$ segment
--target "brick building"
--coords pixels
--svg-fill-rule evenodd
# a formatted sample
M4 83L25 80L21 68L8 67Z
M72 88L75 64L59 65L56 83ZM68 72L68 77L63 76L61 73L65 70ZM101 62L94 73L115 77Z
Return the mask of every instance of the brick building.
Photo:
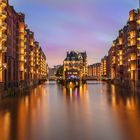
M7 90L11 88L21 87L25 87L28 85L33 85L38 83L41 81L45 80L47 75L47 68L46 57L38 42L35 40L34 33L28 29L28 27L25 22L25 15L22 13L18 13L15 11L13 6L10 6L7 0L1 0L0 3L0 91Z

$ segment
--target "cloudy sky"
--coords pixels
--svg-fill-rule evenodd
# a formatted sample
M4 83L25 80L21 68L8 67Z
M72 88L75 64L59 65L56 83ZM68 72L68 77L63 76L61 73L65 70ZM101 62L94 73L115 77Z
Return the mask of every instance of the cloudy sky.
M138 0L9 0L11 5L13 5L17 11L22 12L26 14L26 22L31 30L35 32L35 37L39 42L46 54L49 66L51 66L62 63L67 51L70 50L87 51L89 64L97 62L107 53L112 43L112 40L116 38L119 29L125 25L128 18L128 14L130 10L138 7Z

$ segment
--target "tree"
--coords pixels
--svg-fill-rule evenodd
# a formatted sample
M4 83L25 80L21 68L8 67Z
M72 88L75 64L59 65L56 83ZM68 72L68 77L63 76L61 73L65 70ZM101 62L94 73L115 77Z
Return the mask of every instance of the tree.
M62 77L63 75L63 66L60 66L57 71L56 73L56 77Z

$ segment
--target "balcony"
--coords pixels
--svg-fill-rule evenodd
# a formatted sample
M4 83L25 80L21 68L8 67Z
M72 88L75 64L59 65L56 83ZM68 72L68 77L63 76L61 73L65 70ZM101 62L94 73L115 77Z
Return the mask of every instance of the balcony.
M0 24L1 28L0 30L4 32L5 30L6 32L7 26L6 22L5 24L4 22L1 26Z
M19 29L19 36L18 34L19 39L23 40L23 42L25 38L25 34L24 31L20 31Z
M5 8L7 5L7 0L1 0L0 5L1 7Z
M27 39L25 37L24 40L25 44L27 41Z
M34 61L34 58L32 57L29 59L32 61Z
M6 3L7 5L8 1L9 0L1 0L2 3Z
M34 53L33 54L33 50L30 54L31 57L33 57Z
M33 67L34 65L34 63L32 62L30 62L30 66Z
M18 43L19 48L21 48L25 49L25 44L23 42L19 42L21 43Z
M6 41L7 39L7 35L5 35L3 34L1 38L0 36L0 42Z
M19 49L20 55L24 55L25 53L24 49L22 48Z
M5 46L1 47L3 46L0 46L0 52L4 53L7 52L7 47Z
M24 62L25 60L24 61L24 56L20 56L19 61Z
M19 70L22 72L24 72L24 62L21 62L20 60L19 66Z
M7 16L7 12L6 11L2 11L2 13L0 13L0 17L1 19L5 19Z
M19 36L19 40L20 42L24 42L24 36Z

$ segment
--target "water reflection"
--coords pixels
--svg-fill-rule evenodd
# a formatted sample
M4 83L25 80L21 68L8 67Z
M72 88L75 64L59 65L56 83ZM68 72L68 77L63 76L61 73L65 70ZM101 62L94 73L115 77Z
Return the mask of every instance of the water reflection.
M80 85L80 87L72 88L65 88L65 86L63 86L63 93L64 97L66 97L70 99L71 100L76 98L81 97L81 98L87 94L88 92L87 84L82 84L84 85Z
M7 99L0 101L0 140L64 140L118 140L139 140L140 138L139 134L140 130L140 95L132 92L126 89L118 88L115 86L100 82L88 82L88 84L81 85L79 88L72 88L68 89L53 82L47 83L38 87L25 96Z
M108 100L108 102L112 104L113 110L115 110L117 119L118 122L121 127L122 131L127 135L127 139L134 140L139 140L140 138L139 134L140 130L140 105L139 107L140 99L140 94L138 93L133 92L127 89L119 88L118 88L113 85L110 86L112 87L107 89L111 89L111 100Z

